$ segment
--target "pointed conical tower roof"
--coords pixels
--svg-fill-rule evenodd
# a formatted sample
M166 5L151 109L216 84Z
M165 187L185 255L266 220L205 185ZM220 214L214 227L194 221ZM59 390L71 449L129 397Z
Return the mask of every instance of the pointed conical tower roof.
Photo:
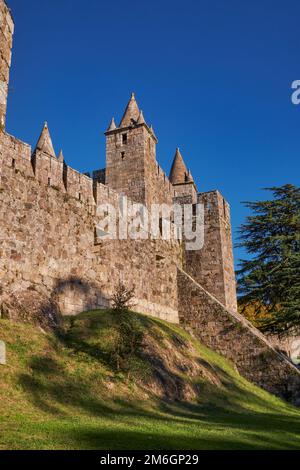
M53 146L51 137L49 131L48 126L46 121L36 146L36 150L39 150L46 153L51 156L56 158L55 152Z
M143 115L143 111L141 109L140 114L138 118L137 124L144 124L146 123Z
M193 182L194 184L194 179L192 175L190 170L189 170L187 175L186 176L186 182Z
M112 118L111 122L107 130L107 132L117 129L114 118Z
M61 149L58 157L58 159L60 162L64 162L64 160L63 151Z
M134 93L132 93L131 98L127 106L124 114L119 127L121 128L130 126L132 123L132 121L136 121L135 122L139 119L140 113L135 97Z
M172 184L181 184L187 182L187 178L188 172L187 168L183 160L183 158L180 152L179 147L178 149L177 147L176 152L172 166L169 179Z
M156 136L155 132L152 125L150 127L150 131L152 134L155 140L158 141L157 137Z

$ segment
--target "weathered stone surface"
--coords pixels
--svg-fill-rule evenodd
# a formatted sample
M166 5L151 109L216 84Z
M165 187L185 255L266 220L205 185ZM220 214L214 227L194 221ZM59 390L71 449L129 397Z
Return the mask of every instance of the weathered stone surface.
M14 25L11 14L5 2L2 0L0 2L0 71L0 125L2 129L5 127L6 112L7 106L8 84L9 82L9 71L11 63L12 40L13 36L14 29Z
M157 139L152 128L148 126L132 95L118 129L113 121L106 134L106 169L95 171L92 179L86 174L82 174L67 165L62 155L57 159L47 128L43 133L38 145L32 155L30 146L0 130L0 307L2 316L16 320L29 321L44 328L54 328L60 315L75 315L79 312L109 306L116 285L121 280L129 287L135 287L135 310L175 323L182 322L194 329L201 341L231 360L245 377L269 391L295 402L299 401L299 371L282 355L277 353L263 336L236 313L236 297L229 206L218 191L198 194L192 177L184 164L178 166L172 184L155 159ZM101 204L111 204L117 209L120 193L126 194L131 201L145 204L149 210L152 204L188 204L203 203L205 210L205 237L203 250L186 252L182 243L176 240L100 240L95 229L98 222L97 207ZM0 122L3 130L5 121L13 29L11 15L4 1L0 0Z
M276 335L268 334L267 337L268 341L278 350L283 352L289 357L296 363L300 363L300 333L299 328L288 332L285 334Z
M230 310L237 311L236 285L234 268L229 205L218 191L210 191L212 192L198 194L198 202L204 205L204 222L205 226L204 237L204 248L198 251L185 253L185 270L200 284Z
M69 168L67 173L66 188L61 189L55 175L50 173L56 167L52 165L41 167L41 162L54 158L44 154L35 153L37 159L42 158L37 164L36 175L32 167L29 147L2 132L0 139L0 151L3 156L1 168L0 221L2 236L0 266L0 283L6 297L33 288L50 299L55 295L62 314L75 314L83 310L107 306L114 289L120 278L130 286L135 286L137 309L144 313L148 313L173 322L178 322L177 303L176 267L181 261L181 246L177 241L170 242L162 240L114 240L97 243L95 236L95 227L97 222L96 205L106 202L118 205L118 194L100 183L93 184L92 179ZM164 260L164 264L157 262L156 255L161 254ZM56 184L53 186L48 184L48 174ZM39 171L39 168L48 168L46 173ZM78 180L72 179L76 175Z
M132 201L145 204L149 207L153 203L165 203L172 204L174 195L174 191L172 185L164 172L157 163L156 156L156 148L157 140L151 128L149 128L144 119L139 123L138 120L140 113L135 99L131 99L127 107L119 128L107 131L106 136L106 184L115 190L120 193L126 194Z
M6 345L4 341L0 340L0 365L6 365Z
M37 325L45 329L52 329L57 327L59 319L60 313L59 307L54 296L50 299L49 296L37 291L33 287L27 288L29 289L16 291L6 296L2 296L1 310L4 317L16 321L20 321Z
M201 342L229 359L234 363L241 375L261 387L270 392L294 403L300 406L300 371L282 354L278 353L261 333L257 330L243 317L237 313L228 310L216 299L207 292L187 274L180 270L178 277L179 314L180 320L186 327L192 328Z

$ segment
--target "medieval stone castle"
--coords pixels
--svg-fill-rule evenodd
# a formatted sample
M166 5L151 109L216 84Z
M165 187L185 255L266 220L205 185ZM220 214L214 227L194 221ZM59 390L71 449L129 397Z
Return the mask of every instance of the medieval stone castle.
M106 133L106 168L94 171L92 176L80 173L67 165L62 152L56 157L47 124L43 128L35 148L8 134L5 129L5 122L14 25L11 14L4 0L0 0L0 119L1 123L0 148L0 312L11 317L25 317L28 311L50 316L55 313L74 315L82 311L106 307L120 278L129 287L135 286L136 311L192 328L201 341L234 362L241 374L267 390L296 402L300 396L300 373L286 358L274 350L263 335L253 328L237 311L229 205L218 191L199 193L191 173L177 148L169 179L156 161L157 138L152 127L148 126L133 94L118 127L113 119ZM141 203L148 207L152 204L204 204L204 247L197 251L186 251L181 241L160 239L152 240L103 240L97 236L97 206L108 203L118 207L120 194L125 194L131 201Z

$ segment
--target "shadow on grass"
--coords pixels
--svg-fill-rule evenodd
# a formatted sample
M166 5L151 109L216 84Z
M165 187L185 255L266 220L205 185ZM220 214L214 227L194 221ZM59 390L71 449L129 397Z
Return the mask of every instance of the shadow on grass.
M206 397L204 403L178 403L159 400L154 398L146 403L109 397L109 392L104 385L105 373L97 371L97 367L109 367L109 362L96 345L92 346L86 341L79 340L77 349L69 349L70 354L82 353L91 360L91 369L88 375L89 363L83 360L84 372L72 369L53 357L46 356L32 356L29 361L30 373L19 375L19 383L35 407L48 414L53 427L46 430L49 434L53 433L54 442L64 443L64 439L72 443L72 448L101 449L227 449L300 448L300 417L297 410L277 400L273 403L253 392L215 363L211 364L199 357L200 364L206 366L220 378L222 384L220 388L208 383L202 383L202 395ZM259 412L247 409L249 406L263 410ZM177 344L179 340L176 335L172 337ZM80 361L75 364L80 370ZM69 344L60 344L66 348ZM168 374L175 374L169 370ZM118 385L115 381L115 390ZM41 424L42 428L48 425Z

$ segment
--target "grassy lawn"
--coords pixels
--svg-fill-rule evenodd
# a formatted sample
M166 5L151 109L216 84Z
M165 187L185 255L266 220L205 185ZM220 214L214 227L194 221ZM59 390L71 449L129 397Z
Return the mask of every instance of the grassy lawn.
M8 365L0 367L0 449L107 449L114 450L131 449L158 450L187 449L300 449L300 411L254 386L242 378L226 360L198 343L179 327L138 315L138 321L151 337L152 344L156 344L158 357L168 358L168 354L175 355L176 342L181 338L184 342L177 349L188 365L204 364L204 375L191 377L190 369L180 372L167 362L169 378L184 380L197 385L197 397L188 402L178 402L162 399L148 386L155 374L153 363L144 357L140 359L130 377L115 370L110 363L110 352L112 347L116 320L111 312L94 312L81 315L78 319L65 321L69 340L62 339L32 326L0 320L0 338L6 342Z

